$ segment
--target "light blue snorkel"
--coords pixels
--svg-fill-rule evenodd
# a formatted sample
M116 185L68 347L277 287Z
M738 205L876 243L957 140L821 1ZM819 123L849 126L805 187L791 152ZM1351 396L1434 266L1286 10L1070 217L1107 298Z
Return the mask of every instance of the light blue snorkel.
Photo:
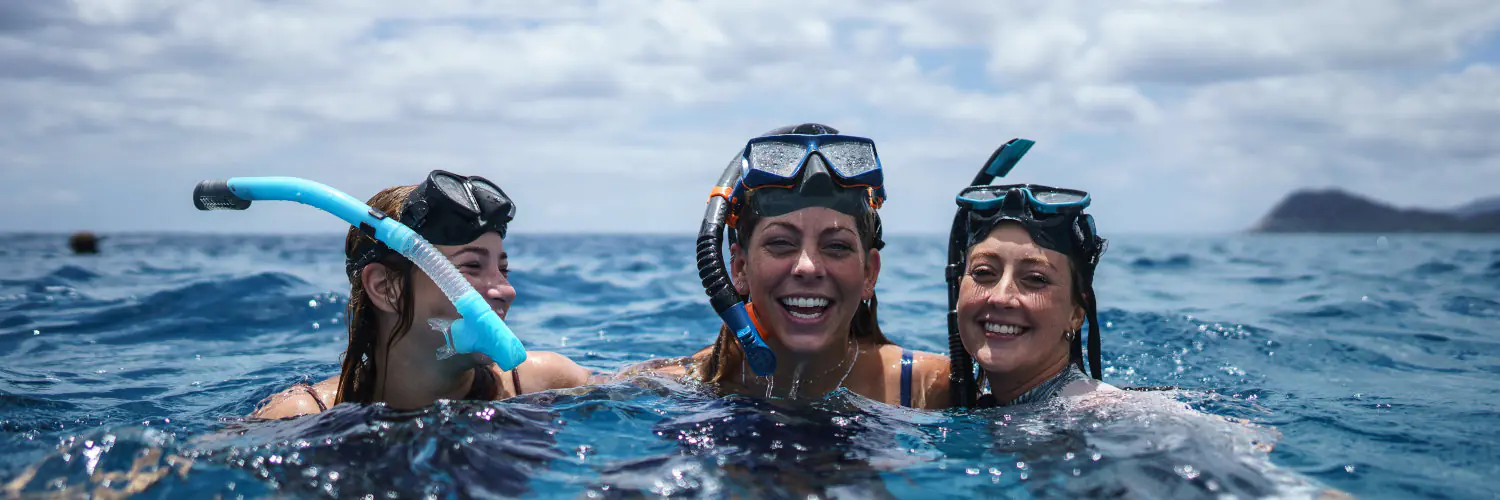
M474 289L445 256L420 235L402 223L340 191L320 183L293 177L238 177L225 180L201 181L194 190L194 205L200 210L245 210L256 200L293 201L314 207L334 215L361 230L410 260L431 277L453 304L463 318L453 323L448 335L449 345L456 353L482 353L488 356L504 370L511 370L526 360L525 348L479 292Z

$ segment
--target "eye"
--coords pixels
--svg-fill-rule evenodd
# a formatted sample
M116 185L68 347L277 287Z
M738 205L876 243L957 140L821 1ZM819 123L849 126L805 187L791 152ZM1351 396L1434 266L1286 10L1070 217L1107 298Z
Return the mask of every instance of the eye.
M766 242L765 246L773 250L785 250L795 248L796 245L791 240L783 238L774 238Z
M853 246L845 242L837 241L828 244L824 247L828 250L841 253L854 251Z
M460 263L457 267L464 271L479 271L482 267L478 262L474 261L465 261L467 262Z
M1044 287L1052 283L1051 279L1045 275L1040 273L1030 273L1023 278L1024 281L1036 288Z
M499 269L499 270L502 275L503 276L508 277L510 272L510 268L506 265L502 265Z
M990 282L995 280L998 275L993 269L987 266L979 266L969 270L969 274L976 282Z

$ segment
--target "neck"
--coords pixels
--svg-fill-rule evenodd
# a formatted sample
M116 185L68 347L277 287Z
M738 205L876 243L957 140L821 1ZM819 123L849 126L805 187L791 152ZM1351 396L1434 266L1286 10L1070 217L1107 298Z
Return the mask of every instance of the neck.
M842 387L858 358L860 351L857 341L851 338L844 342L836 342L824 349L813 353L794 353L773 344L772 348L778 359L777 368L770 377L757 377L745 367L741 368L740 382L746 393L794 399L811 397L815 398Z
M436 349L425 349L404 338L389 349L377 349L377 362L381 363L376 380L375 402L384 402L393 409L406 410L426 407L442 399L458 400L464 397L473 386L476 368L482 368L473 361L470 356L458 355L440 361L436 357Z
M1060 355L1041 365L1040 369L1023 373L1001 373L986 371L986 377L989 383L990 390L998 403L1002 403L1012 401L1061 373L1069 367L1069 354L1065 348Z

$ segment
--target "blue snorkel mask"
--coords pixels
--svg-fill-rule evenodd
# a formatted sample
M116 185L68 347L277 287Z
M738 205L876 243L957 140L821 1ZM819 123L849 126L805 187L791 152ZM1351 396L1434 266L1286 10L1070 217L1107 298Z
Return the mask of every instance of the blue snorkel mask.
M1069 258L1081 279L1075 284L1089 325L1087 365L1085 369L1082 337L1075 338L1070 349L1072 358L1095 379L1102 379L1102 366L1097 314L1097 303L1092 284L1099 258L1107 247L1107 241L1099 236L1092 216L1083 212L1091 203L1091 196L1084 191L1031 184L990 185L993 180L1005 176L1035 143L1025 139L1013 139L996 150L970 184L955 197L958 208L950 233L946 278L949 302L948 319L952 383L953 405L970 408L975 402L975 391L961 388L975 388L975 367L958 334L957 306L959 285L965 270L968 250L987 237L996 226L1005 221L1014 221L1024 226L1038 246L1064 254Z
M750 140L725 169L712 191L697 241L697 259L700 277L713 307L737 340L752 371L759 376L768 376L775 371L776 357L761 335L753 311L733 287L722 251L726 234L731 245L739 238L735 227L743 214L772 217L815 206L826 207L858 218L874 213L885 201L881 164L873 142L866 138L841 135L833 128L817 124L803 124L777 129ZM877 216L872 238L872 249L884 247Z

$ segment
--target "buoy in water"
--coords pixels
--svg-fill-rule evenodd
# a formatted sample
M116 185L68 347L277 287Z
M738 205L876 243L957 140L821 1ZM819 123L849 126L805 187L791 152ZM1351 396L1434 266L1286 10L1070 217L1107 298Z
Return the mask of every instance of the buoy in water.
M75 233L69 238L69 246L75 254L98 254L98 242L100 238L95 235L91 232L84 231Z

